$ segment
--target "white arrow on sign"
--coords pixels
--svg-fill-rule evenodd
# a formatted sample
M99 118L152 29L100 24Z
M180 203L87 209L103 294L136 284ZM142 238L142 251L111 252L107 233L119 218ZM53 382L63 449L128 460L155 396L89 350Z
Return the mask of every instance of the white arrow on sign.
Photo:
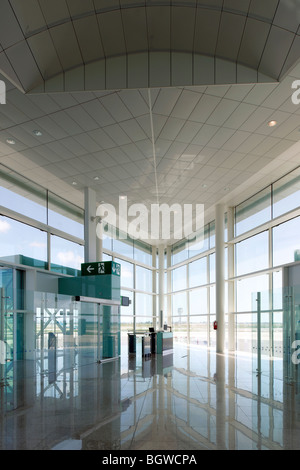
M94 269L91 265L87 267L87 271L90 273L92 273L90 272L94 270Z

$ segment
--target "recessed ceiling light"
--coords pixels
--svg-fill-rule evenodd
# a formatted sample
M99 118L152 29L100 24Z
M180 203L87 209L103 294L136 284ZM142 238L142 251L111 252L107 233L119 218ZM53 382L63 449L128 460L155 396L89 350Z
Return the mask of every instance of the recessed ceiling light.
M274 127L277 123L277 121L273 120L272 120L268 122L268 126L270 127Z
M94 178L95 181L99 180L99 178L100 177L96 176Z
M73 180L72 185L77 185L77 183L78 182L74 181Z
M7 139L6 142L11 145L14 145L16 142L12 139Z
M33 130L33 134L37 136L42 136L42 132L39 130Z

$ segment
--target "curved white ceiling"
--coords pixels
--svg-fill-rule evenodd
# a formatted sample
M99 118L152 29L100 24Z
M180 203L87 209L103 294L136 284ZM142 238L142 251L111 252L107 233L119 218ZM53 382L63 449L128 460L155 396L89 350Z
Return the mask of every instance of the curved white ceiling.
M299 8L297 0L171 0L66 0L2 0L0 22L0 71L24 92L97 90L123 88L137 88L259 82L280 80L299 58Z

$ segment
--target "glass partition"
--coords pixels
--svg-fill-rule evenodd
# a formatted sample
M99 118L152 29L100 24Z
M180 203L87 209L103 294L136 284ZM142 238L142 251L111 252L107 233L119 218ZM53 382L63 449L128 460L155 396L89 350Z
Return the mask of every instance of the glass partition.
M294 286L272 290L259 291L252 293L252 306L253 312L251 320L251 334L248 328L248 335L251 335L253 358L253 370L261 374L271 374L275 377L285 381L292 382L296 381L299 373L298 366L300 362L299 348L300 344L300 286ZM277 300L278 309L273 304L273 298L282 298L281 306Z
M41 393L53 386L57 390L58 377L83 365L115 359L120 356L120 306L112 304L101 304L90 301L77 301L71 296L42 292L35 292L16 288L17 270L0 269L0 289L1 293L0 312L0 350L1 384L5 383L5 394L12 394L11 402L6 396L7 409L10 409L10 402L15 407L14 386L14 374L18 374L25 366L36 380L37 393ZM25 361L21 365L16 362L19 358ZM18 286L22 285L19 278Z

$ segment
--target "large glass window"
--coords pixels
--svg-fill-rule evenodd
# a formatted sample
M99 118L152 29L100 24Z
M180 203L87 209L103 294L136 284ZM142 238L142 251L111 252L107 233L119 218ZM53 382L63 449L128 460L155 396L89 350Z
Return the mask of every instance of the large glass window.
M172 265L174 265L181 262L186 260L189 256L188 247L188 241L186 240L180 240L182 241L176 243L172 246L171 253L171 257Z
M186 270L187 268L185 264L184 266L177 268L173 269L172 272L172 291L176 291L186 289L187 287L187 279Z
M147 292L152 292L152 270L147 269L140 266L136 266L136 289L139 290Z
M186 292L181 292L183 293L178 293L173 295L172 298L172 309L173 317L179 317L179 318L183 317L187 315L187 303Z
M148 329L148 327L152 326L153 322L153 299L152 295L137 293L135 295L135 326L136 330L142 330L144 331Z
M300 240L299 236L300 230L300 217L297 217L277 226L273 228L273 265L276 266L300 260Z
M258 271L269 267L268 252L268 232L266 231L259 234L244 240L241 242L236 244L236 271L237 275L241 275L247 273Z
M259 292L267 292L269 288L269 275L254 276L247 278L242 279L237 281L236 285L237 307L236 306L237 312L251 312L255 306L253 306L253 294ZM262 298L262 309L267 310L269 307L268 298L265 294Z
M190 258L209 249L209 225L206 225L203 229L203 230L196 234L194 238L193 239L189 241L189 258Z
M135 260L148 265L152 267L152 247L149 245L147 245L138 240L134 240L134 258Z
M81 270L81 265L84 261L84 247L65 239L55 236L51 236L51 270L58 272L65 272L64 268L72 268L77 270Z
M0 258L18 264L24 264L42 268L47 268L47 233L17 221L0 215Z
M277 217L300 206L300 167L294 171L273 184L273 217Z
M132 259L134 258L133 251L133 246L134 244L132 239L128 237L126 238L121 238L119 230L117 228L116 232L116 236L117 237L112 240L112 248L114 252L124 256Z
M121 266L121 287L125 287L133 289L134 287L134 266L133 264L117 258L115 258L115 262L119 263Z
M36 220L45 223L47 222L47 191L39 186L22 177L0 165L0 205Z
M49 191L48 198L48 225L63 231L79 238L84 238L84 213L83 209L79 208L74 205L50 192Z
M271 218L271 187L269 187L255 195L247 200L236 207L235 214L235 228L237 236L250 230L270 220Z
M207 282L207 258L205 257L188 264L189 271L189 287L194 287L206 284Z
M200 315L205 314L208 312L207 297L207 288L203 288L201 289L193 290L189 292L189 311L190 315Z

